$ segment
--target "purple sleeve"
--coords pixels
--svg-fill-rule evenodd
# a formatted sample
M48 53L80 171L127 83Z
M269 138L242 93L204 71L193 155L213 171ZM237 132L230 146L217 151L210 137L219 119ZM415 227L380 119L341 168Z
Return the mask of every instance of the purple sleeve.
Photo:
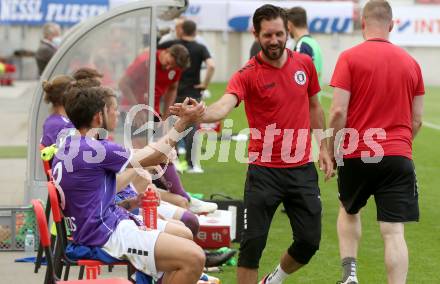
M106 170L113 172L118 173L124 170L128 164L131 158L131 151L115 143L107 141L102 141L102 143L105 148L105 155L104 160L100 163L100 167Z
M47 133L44 133L41 139L40 144L41 144L46 147L51 146L49 145L55 144L50 142L54 140L50 138Z
M137 193L133 188L131 185L127 185L125 188L117 193L117 196L121 201L124 200L132 198L137 197L138 194Z
M50 146L56 142L56 136L59 130L54 127L51 127L51 121L52 119L50 115L45 121L43 125L43 135L41 139L40 143L45 146L45 147Z

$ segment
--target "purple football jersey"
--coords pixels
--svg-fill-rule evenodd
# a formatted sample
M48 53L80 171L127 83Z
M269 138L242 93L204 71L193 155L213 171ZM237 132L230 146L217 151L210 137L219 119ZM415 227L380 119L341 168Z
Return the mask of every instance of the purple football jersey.
M73 236L74 243L89 246L100 246L104 245L120 221L129 218L129 212L115 204L116 182L116 174L124 170L130 159L130 151L117 144L104 140L98 140L76 135L67 137L54 158L52 170L55 182L60 192L64 195L65 203L63 210L69 228Z
M58 134L65 129L70 129L65 132L76 129L68 118L59 114L53 114L47 117L43 125L43 136L41 139L41 143L45 146L51 146L52 144L56 144Z

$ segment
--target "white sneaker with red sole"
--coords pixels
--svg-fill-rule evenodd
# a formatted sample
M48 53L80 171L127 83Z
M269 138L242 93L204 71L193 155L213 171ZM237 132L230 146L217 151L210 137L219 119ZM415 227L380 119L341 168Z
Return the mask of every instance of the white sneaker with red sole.
M217 204L212 202L208 202L204 201L191 197L189 210L195 214L204 215L215 212L218 208Z

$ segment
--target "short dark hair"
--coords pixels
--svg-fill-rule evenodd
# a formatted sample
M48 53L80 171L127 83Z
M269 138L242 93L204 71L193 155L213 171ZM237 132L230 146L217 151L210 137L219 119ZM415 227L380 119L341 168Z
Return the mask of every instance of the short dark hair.
M111 99L113 98L117 99L117 97L113 89L112 89L108 87L102 87L103 91L104 99L106 105L108 108L111 104Z
M193 36L195 35L197 30L197 26L195 22L191 20L185 20L182 25L183 34L187 36Z
M302 28L307 28L307 13L305 9L301 7L294 7L292 8L287 10L287 15L288 21L292 23L295 27Z
M82 79L71 82L71 84L70 88L84 88L99 87L101 86L101 82L98 79L94 78L84 78L86 79Z
M65 109L67 114L69 118L73 124L77 129L90 127L94 117L96 113L102 112L104 110L105 102L104 98L105 94L104 89L100 87L94 87L90 88L71 88L67 94L67 99L65 105Z
M73 82L72 81L71 87L80 88L98 87L101 86L101 81L97 78L101 78L104 76L95 69L87 67L83 67L78 69L72 74L72 77L77 81Z
M104 76L95 69L88 67L82 67L78 69L72 74L72 77L76 80L86 79L93 78L101 78Z
M179 68L184 69L188 68L190 65L190 57L189 52L187 48L181 44L175 44L173 45L167 49L168 51L175 60L176 64Z
M253 17L253 25L256 33L259 34L259 33L261 29L261 22L264 20L268 21L280 18L282 19L286 30L287 32L287 14L285 10L283 8L269 4L265 4L257 9L254 14Z

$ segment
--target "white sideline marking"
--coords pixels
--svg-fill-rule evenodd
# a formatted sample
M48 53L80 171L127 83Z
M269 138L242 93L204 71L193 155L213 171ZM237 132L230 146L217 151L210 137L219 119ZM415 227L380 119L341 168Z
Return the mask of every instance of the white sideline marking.
M425 127L431 128L437 130L439 130L440 132L440 126L436 124L425 121L423 121L422 126L427 126Z

